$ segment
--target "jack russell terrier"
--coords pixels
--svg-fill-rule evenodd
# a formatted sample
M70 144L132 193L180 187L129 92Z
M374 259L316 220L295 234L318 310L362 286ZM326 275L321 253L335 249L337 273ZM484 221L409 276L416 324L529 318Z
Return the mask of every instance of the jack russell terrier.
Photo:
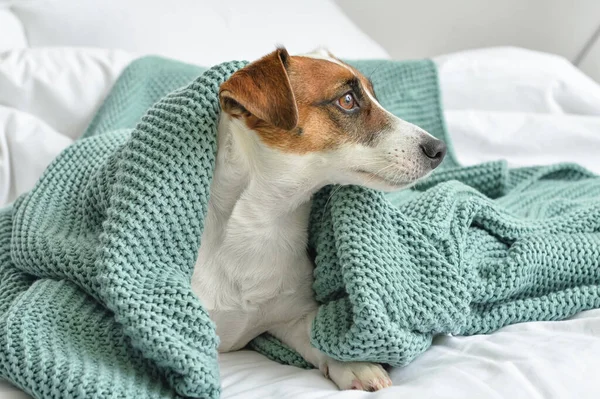
M408 186L428 174L441 163L446 151L446 145L418 127L387 112L378 102L371 82L357 70L324 51L301 56L290 56L283 47L237 71L220 88L220 102L222 110L218 127L218 152L203 235L192 279L192 288L216 324L220 353L238 350L260 334L268 332L292 348L336 383L340 389L378 390L392 385L388 374L380 365L366 362L340 362L326 355L310 344L310 331L318 306L312 291L313 265L307 253L307 234L312 195L327 184L359 185L379 190L392 191Z

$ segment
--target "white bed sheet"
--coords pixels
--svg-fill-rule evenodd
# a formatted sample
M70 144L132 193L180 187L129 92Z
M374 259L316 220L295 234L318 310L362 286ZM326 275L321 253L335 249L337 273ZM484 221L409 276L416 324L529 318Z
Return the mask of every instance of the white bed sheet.
M600 310L592 310L562 322L525 323L507 327L493 334L473 337L439 337L429 350L407 367L391 370L394 387L372 394L354 391L340 392L316 370L308 371L277 364L256 353L245 351L222 355L220 359L224 398L428 398L597 398L600 391L600 380L596 375L600 367ZM560 57L513 48L496 48L452 54L437 59L447 124L457 157L465 165L504 158L513 166L575 161L600 174L600 87ZM48 163L75 138L90 118L119 72L130 59L130 55L102 50L40 49L4 53L0 69L0 206L29 189ZM0 399L13 399L27 397L8 384L0 382ZM53 107L51 113L44 104L50 101Z

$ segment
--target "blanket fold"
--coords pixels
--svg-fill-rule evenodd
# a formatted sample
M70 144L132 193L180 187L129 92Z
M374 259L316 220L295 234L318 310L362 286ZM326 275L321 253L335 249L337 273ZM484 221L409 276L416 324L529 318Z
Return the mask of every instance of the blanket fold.
M190 280L199 247L215 159L219 85L246 62L228 62L207 70L150 56L132 63L124 72L85 133L85 137L63 152L51 165L33 190L0 213L0 374L37 398L161 398L184 397L217 398L220 392L214 323L191 290ZM315 295L321 306L312 330L312 344L334 358L405 365L429 347L435 334L485 334L512 323L535 320L558 320L600 305L600 179L577 165L559 165L511 170L501 161L461 168L452 155L452 147L441 169L408 191L386 194L358 187L325 187L314 198L310 224L310 245L315 253ZM351 64L370 76L383 106L398 116L416 124L448 143L441 111L435 66L429 61L359 61ZM269 335L256 338L250 346L281 362L308 367L301 357Z
M52 164L32 192L21 198L3 217L12 224L12 234L8 237L9 261L1 266L4 273L24 273L38 277L37 281L13 299L12 304L2 318L2 335L7 341L2 347L2 374L38 397L170 397L176 395L217 398L219 391L217 352L218 341L213 324L190 288L190 277L200 243L216 149L216 132L219 109L217 94L220 84L246 63L232 62L211 68L187 86L164 97L148 110L134 131L116 130L79 141L62 153ZM49 379L40 383L35 378L46 374ZM7 297L0 300L4 304L12 300ZM69 380L59 383L66 375Z

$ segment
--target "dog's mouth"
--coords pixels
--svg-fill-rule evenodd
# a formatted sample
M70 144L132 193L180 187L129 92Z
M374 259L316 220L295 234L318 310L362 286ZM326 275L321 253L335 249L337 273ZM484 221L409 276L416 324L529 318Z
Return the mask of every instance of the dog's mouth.
M390 187L394 189L398 189L412 183L382 175L382 174L369 171L362 169L357 169L353 171L362 177L360 178L366 179L366 183L377 183L385 185Z
M386 176L379 172L374 172L363 169L354 169L353 172L360 176L363 183L366 187L374 186L378 189L382 189L385 191L395 191L400 189L412 187L413 185L426 178L433 172L431 171L419 177L408 180L398 177Z

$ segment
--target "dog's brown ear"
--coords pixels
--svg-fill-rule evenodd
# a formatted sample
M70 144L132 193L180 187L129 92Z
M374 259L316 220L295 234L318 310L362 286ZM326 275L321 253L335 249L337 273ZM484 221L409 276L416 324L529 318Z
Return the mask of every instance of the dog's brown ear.
M274 126L288 131L294 129L298 122L298 110L286 68L290 56L285 48L278 48L277 50L250 64L236 72L220 86L220 101L222 109L229 114L236 116L242 116L248 113Z

